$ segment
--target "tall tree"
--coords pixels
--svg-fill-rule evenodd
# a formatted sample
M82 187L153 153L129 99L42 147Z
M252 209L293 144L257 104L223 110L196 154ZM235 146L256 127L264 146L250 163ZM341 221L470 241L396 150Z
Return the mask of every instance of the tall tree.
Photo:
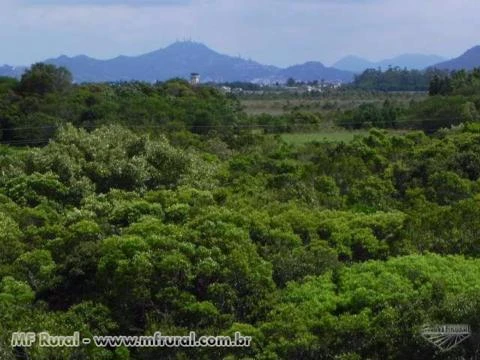
M42 63L33 64L30 69L25 72L22 76L18 89L21 94L37 94L42 96L48 93L59 92L64 92L72 85L72 75L66 68Z

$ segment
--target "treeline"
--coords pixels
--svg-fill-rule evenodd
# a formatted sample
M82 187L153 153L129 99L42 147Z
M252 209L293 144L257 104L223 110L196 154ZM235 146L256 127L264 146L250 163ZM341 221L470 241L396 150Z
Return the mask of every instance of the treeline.
M392 67L385 71L378 69L367 69L361 74L355 76L354 81L351 86L362 90L383 91L428 91L432 79L436 76L442 77L448 75L448 71L443 71L435 69L428 69L424 71L403 69L399 67Z
M470 95L475 92L478 93L479 87L480 69L475 69L469 72L465 70L455 71L442 70L431 68L423 71L415 70L402 69L398 67L394 67L384 71L377 69L367 69L362 74L356 75L353 83L349 87L357 89L372 91L423 91L428 92L432 95Z
M401 106L388 100L381 106L365 103L354 109L342 112L337 119L339 125L349 128L366 128L373 127L384 128L417 129L432 132L442 128L446 128L466 122L472 122L480 120L480 70L476 69L471 72L459 71L444 75L434 74L433 72L428 75L431 79L428 86L429 98L423 101L412 102L407 106Z
M466 122L479 120L480 99L477 70L471 73L459 72L446 76L434 75L430 83L430 99L406 103L387 97L381 106L375 101L357 101L364 104L343 108L336 102L328 101L320 108L314 111L299 107L290 107L281 115L262 114L247 116L236 96L226 96L211 86L192 86L183 80L172 80L162 83L151 84L139 82L95 84L73 84L70 73L65 69L43 64L36 64L23 75L20 81L8 78L0 78L0 143L16 145L38 145L47 143L60 126L71 122L74 126L92 130L105 124L118 124L144 132L157 133L167 133L173 142L181 143L192 135L220 134L224 139L255 129L260 132L273 133L313 131L327 127L340 126L351 129L370 128L420 129L429 132ZM334 95L322 94L327 99L342 99L350 91L353 100L360 95L354 90L342 88ZM400 70L391 69L387 72L400 74ZM371 93L368 98L376 99Z
M429 90L429 94L433 96L436 95L442 95L446 96L451 95L459 95L470 96L474 94L479 95L480 93L480 67L470 72L463 70L453 72L449 75L445 76L435 75L430 82Z
M102 125L112 123L151 130L202 133L216 130L222 132L222 126L231 127L243 116L240 105L235 99L225 97L212 87L193 87L183 80L173 80L162 83L152 84L137 82L102 84L73 84L71 74L65 69L43 64L36 64L23 75L20 81L8 78L0 78L0 142L14 144L39 144L47 142L59 126L70 123L76 126L92 129Z

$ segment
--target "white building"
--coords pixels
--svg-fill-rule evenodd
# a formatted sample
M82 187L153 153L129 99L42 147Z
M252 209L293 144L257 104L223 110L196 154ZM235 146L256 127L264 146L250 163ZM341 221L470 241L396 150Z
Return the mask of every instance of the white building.
M191 73L191 81L190 79L191 85L196 85L200 84L200 74L196 73Z
M231 87L223 86L221 87L220 88L220 92L225 93L223 94L228 94L232 92L232 88Z

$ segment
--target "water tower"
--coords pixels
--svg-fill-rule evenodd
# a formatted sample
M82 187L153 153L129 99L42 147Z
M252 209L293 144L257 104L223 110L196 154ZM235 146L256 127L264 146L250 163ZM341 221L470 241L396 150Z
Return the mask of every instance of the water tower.
M191 80L190 78L191 85L199 85L200 83L200 74L196 73L191 73Z

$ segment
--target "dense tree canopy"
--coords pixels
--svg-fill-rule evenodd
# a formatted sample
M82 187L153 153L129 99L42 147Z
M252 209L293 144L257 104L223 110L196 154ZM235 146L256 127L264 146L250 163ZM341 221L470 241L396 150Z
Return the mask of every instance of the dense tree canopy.
M223 159L208 151L175 148L164 138L137 135L119 126L102 127L90 133L67 125L47 147L5 153L1 158L0 197L2 255L0 259L0 300L3 335L19 327L26 330L72 331L79 328L86 334L148 334L153 330L181 334L193 330L207 334L227 334L238 328L255 337L255 344L245 354L236 349L201 350L194 355L200 358L247 354L260 358L317 359L326 358L431 359L435 351L418 337L418 328L425 322L454 321L480 326L477 303L480 283L478 260L466 260L459 255L477 257L480 253L476 235L480 230L478 205L480 162L477 156L480 139L474 128L448 133L436 139L417 133L396 137L377 131L348 145L312 144L296 150L274 140L256 140L256 144ZM78 358L116 359L120 356L104 349L91 347L55 352L45 348L32 348L35 359ZM126 349L122 358L142 359L194 357L192 350ZM458 310L451 304L463 304Z
M430 82L435 77L445 73L445 72L434 69L430 69L425 71L402 69L398 67L394 67L383 71L380 69L367 69L361 74L356 76L353 83L353 87L365 90L390 91L424 91L428 90Z
M71 74L67 69L62 67L58 68L53 65L50 65L42 63L35 64L23 74L18 87L18 91L22 94L38 95L42 96L49 93L64 92L71 86L73 79Z

